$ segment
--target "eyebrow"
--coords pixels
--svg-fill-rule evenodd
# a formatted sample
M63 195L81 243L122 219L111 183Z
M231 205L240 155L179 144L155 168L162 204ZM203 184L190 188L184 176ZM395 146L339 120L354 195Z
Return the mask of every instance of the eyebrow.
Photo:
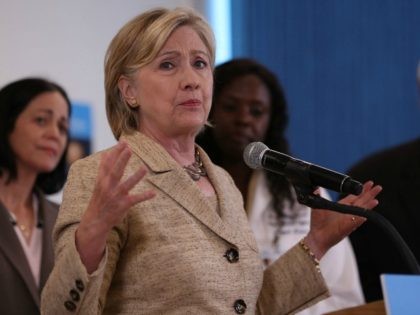
M53 115L53 111L50 109L41 108L37 110L39 111L37 112L42 112L46 113L50 115Z
M268 107L271 107L271 105L266 103L260 99L254 98L250 101L254 104L264 106L268 105ZM233 95L229 95L229 94L224 97L229 101L241 101L242 99Z
M170 51L165 51L157 55L157 57L160 57L170 55L180 55L180 52L176 50L168 50ZM190 54L195 55L202 54L208 57L208 58L210 57L208 53L206 51L200 50L192 50L190 53Z
M50 109L46 108L41 108L37 111L40 112L45 113L49 115L49 116L53 116L54 112ZM67 117L60 117L60 120L65 120L63 121L68 122L69 120L69 118Z

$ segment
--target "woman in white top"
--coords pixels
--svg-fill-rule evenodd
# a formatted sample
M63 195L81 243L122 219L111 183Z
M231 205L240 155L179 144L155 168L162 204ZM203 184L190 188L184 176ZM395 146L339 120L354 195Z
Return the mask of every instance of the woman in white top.
M209 119L214 128L207 128L199 137L197 141L206 151L214 162L225 168L231 175L242 194L246 204L245 208L263 260L266 266L283 254L307 234L310 228L310 209L297 202L293 188L285 178L279 175L265 171L253 171L244 164L242 154L247 144L256 141L264 142L269 148L289 154L289 149L285 134L288 120L286 99L281 87L274 74L256 61L248 59L235 59L215 68L213 104ZM349 240L345 238L328 252L321 260L320 267L331 293L330 297L303 311L299 314L313 315L361 304L364 302L354 255ZM323 196L328 197L326 190L320 190Z
M47 200L44 194L55 193L61 189L65 181L66 167L64 156L68 141L68 123L70 112L70 102L64 90L56 84L40 78L27 78L10 83L0 90L0 289L1 295L0 314L23 314L28 315L39 314L40 294L53 266L52 232L59 206Z

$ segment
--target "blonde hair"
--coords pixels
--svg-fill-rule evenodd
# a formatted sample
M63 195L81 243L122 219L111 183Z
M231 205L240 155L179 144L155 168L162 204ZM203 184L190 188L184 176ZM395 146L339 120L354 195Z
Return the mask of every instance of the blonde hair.
M118 81L122 75L126 76L130 78L137 70L151 62L156 56L174 30L181 26L187 25L193 28L197 33L209 51L211 66L214 67L215 51L215 42L213 33L210 27L203 17L191 8L179 8L173 9L157 8L145 12L137 16L122 27L112 40L108 48L105 58L105 94L106 109L108 121L115 138L118 140L122 133L130 133L139 128L138 115L138 109L133 109L127 105L120 92L118 86Z

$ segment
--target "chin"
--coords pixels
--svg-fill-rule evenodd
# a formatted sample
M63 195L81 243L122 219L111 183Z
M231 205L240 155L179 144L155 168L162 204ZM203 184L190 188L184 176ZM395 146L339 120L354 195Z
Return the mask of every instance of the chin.
M230 144L229 142L230 149L234 151L238 151L242 152L245 148L250 142L246 141L231 140Z
M192 120L184 121L184 123L182 129L189 130L193 130L197 132L197 133L204 127L205 123L206 122L201 119L190 119Z
M55 163L50 162L52 163L43 163L38 165L37 169L38 173L49 173L51 172L57 167L58 163L54 162Z

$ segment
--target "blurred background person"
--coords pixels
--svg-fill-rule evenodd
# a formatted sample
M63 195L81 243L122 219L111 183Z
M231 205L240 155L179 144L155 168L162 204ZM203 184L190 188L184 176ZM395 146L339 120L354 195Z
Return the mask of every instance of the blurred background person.
M380 201L376 211L383 216L395 227L412 251L418 262L420 261L420 215L419 206L420 186L420 137L408 142L375 153L365 158L349 169L348 174L357 180L372 179L382 186L383 190L378 199ZM366 222L363 227L350 237L357 259L363 290L367 301L383 299L380 278L380 274L387 273L407 274L411 272L404 259L386 233L374 223ZM417 85L420 93L420 62L417 68Z
M212 127L207 127L203 133L198 136L197 143L203 147L213 161L228 171L239 188L245 201L245 207L251 227L255 235L261 256L266 266L270 264L292 247L307 234L310 228L310 208L297 202L294 190L285 177L265 170L252 170L243 162L243 149L251 142L260 141L266 144L270 149L289 154L289 146L285 134L288 122L287 103L282 87L273 73L255 60L247 59L235 59L215 67L213 105L209 118ZM349 240L345 238L328 252L320 262L321 269L331 293L330 297L301 312L300 314L316 314L361 304L364 302L355 259ZM321 195L328 198L327 192L321 188Z
M27 78L7 84L0 91L0 290L1 294L0 313L10 315L24 315L39 314L41 291L53 266L52 231L58 212L58 205L47 200L45 195L57 192L62 188L66 173L65 154L68 138L68 124L70 112L70 102L66 93L59 85L41 78Z
M87 156L88 155L85 148L84 144L80 141L73 139L71 140L70 140L68 145L66 157L66 161L69 166L76 161Z

